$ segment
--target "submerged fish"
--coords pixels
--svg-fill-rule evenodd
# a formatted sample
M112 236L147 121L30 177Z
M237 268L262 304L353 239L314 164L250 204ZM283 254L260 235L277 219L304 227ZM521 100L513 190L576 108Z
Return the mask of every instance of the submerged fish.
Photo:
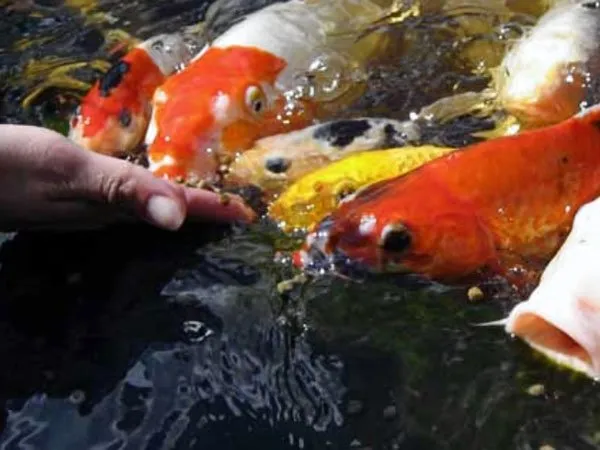
M372 183L404 174L432 160L456 149L431 146L421 147L405 147L365 152L350 156L303 176L279 196L276 201L272 203L269 209L269 215L280 223L281 228L286 231L297 229L309 229L335 209L343 198Z
M521 338L529 345L560 364L581 372L595 379L600 378L600 272L598 262L600 251L600 198L580 208L575 217L572 230L563 245L543 272L540 283L528 300L517 305L506 320L498 323L504 325L507 332Z
M468 92L439 100L420 111L421 116L446 120L469 113L486 114L493 110L499 109L517 118L521 128L533 128L554 124L573 116L584 107L591 80L600 74L600 6L597 2L582 0L561 0L549 3L550 9L511 46L499 66L489 69L491 76L490 87L480 92ZM505 132L516 133L520 127L509 127Z
M385 7L370 0L339 0L330 2L291 0L263 8L235 24L202 50L185 70L169 78L155 93L153 103L153 116L146 138L150 169L161 177L187 176L210 177L219 165L218 155L232 156L249 148L260 138L304 127L326 117L356 96L361 89L360 77L369 62L387 47L385 35L379 32L365 33L369 25L385 17L395 6L395 1L389 0Z
M90 150L101 153L114 155L125 154L135 149L143 140L151 114L151 101L155 90L169 75L173 73L183 64L191 59L192 55L182 37L176 34L154 36L134 48L108 70L83 98L76 112L70 121L69 137L78 144Z
M358 118L335 120L287 133L263 138L257 141L251 150L246 151L237 157L230 166L225 180L227 184L236 186L252 184L258 186L269 195L276 194L301 177L331 162L336 161L353 153L374 149L399 147L420 141L420 130L417 124L411 121L403 122L380 118Z
M600 105L583 114L556 125L479 143L442 157L425 165L406 175L374 184L345 201L307 239L307 248L296 255L296 264L310 267L314 253L320 253L326 258L336 255L379 271L413 272L441 282L452 282L482 274L501 274L518 283L516 269L537 269L551 258L568 233L575 213L579 207L600 195Z
M578 0L565 0L558 3L542 16L538 22L507 54L497 72L495 78L499 106L518 118L524 126L531 127L557 123L570 117L580 111L584 100L589 79L600 74L600 3L592 1Z

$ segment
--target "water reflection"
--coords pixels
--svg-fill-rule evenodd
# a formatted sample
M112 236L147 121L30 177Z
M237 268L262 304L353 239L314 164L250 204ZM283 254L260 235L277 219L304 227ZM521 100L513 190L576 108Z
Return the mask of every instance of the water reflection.
M196 442L204 448L321 448L329 441L332 448L346 448L358 437L346 419L349 385L359 393L370 386L370 376L377 370L383 391L394 383L387 376L394 373L395 360L366 346L349 354L328 348L327 343L308 334L298 335L278 323L274 286L277 275L267 263L272 246L246 240L242 231L224 236L223 230L195 230L178 237L148 230L116 229L106 232L52 236L42 235L19 236L3 246L0 282L3 339L0 356L6 363L0 383L8 411L1 448L17 448L26 444L38 448L187 448ZM382 411L391 401L385 394L380 396L375 410ZM365 392L360 396L368 400L373 395ZM376 365L370 363L377 352Z
M179 235L134 228L116 228L102 232L59 235L20 235L4 243L0 256L1 357L0 394L6 413L0 448L118 448L122 449L189 448L217 449L272 448L321 448L476 449L537 448L545 443L561 448L598 448L600 408L596 386L583 379L575 379L532 357L531 352L519 343L510 343L503 333L475 328L471 324L498 317L515 299L467 305L462 290L405 290L389 279L358 283L325 277L306 286L293 305L283 306L275 286L285 271L272 263L274 240L281 238L268 228L259 226L252 230L192 228ZM283 324L281 313L290 309L301 310L306 329L300 332ZM541 393L530 395L529 388L542 383Z
M3 406L0 448L80 449L85 448L137 449L180 448L225 449L339 448L386 449L537 449L546 444L558 449L600 449L600 393L597 385L550 366L498 329L476 328L472 324L501 318L517 299L503 298L468 304L464 291L408 290L397 280L374 280L363 283L328 277L313 282L283 305L275 286L288 272L271 261L282 237L259 225L251 230L193 227L175 235L132 226L88 233L19 235L4 242L0 250L0 401ZM0 79L9 83L22 74L27 60L50 55L80 60L104 56L106 24L88 23L85 16L74 15L60 2L45 2L38 16L16 11L0 25L5 40L0 44ZM423 28L412 32L429 36L401 65L394 61L374 78L366 98L349 115L362 110L405 117L407 111L420 108L458 83L462 89L482 88L485 77L448 73L448 63L437 56L438 36ZM112 10L119 4L117 21L109 26L122 27L143 37L195 22L207 4L185 0L173 2L101 2L99 9ZM45 76L43 71L22 85L0 86L3 97L0 120L48 124L58 108L54 92L28 112L18 106L25 91ZM443 129L426 129L428 140L455 145L467 144L472 130L490 127L484 119L463 118ZM49 38L47 47L29 46L18 52L11 50L15 40L32 36ZM226 26L231 17L213 17L216 29ZM238 12L250 5L240 0L229 0ZM301 327L286 326L299 318ZM444 52L453 44L445 38ZM93 79L90 69L81 78ZM398 75L402 67L416 68Z

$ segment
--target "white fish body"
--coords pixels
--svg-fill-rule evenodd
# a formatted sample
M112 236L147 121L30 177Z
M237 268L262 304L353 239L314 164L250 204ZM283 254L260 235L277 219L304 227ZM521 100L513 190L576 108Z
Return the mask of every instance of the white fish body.
M275 3L246 16L242 21L236 23L196 55L194 60L200 58L209 47L245 46L258 48L282 58L288 65L280 75L278 81L280 89L287 90L298 84L297 76L323 63L343 69L353 65L355 57L364 61L370 59L370 52L356 51L357 35L372 23L384 17L392 11L394 2L390 2L390 7L383 7L369 0L331 0L325 1L292 0L285 2ZM373 52L377 50L376 42L380 44L381 36L375 34L365 39L365 46Z
M600 70L600 5L595 2L576 0L562 0L545 13L539 20L514 46L507 54L496 73L497 92L500 105L527 125L540 125L558 122L576 113L580 103L584 100L585 85L588 74L597 75Z
M506 331L522 339L529 345L556 362L596 379L600 377L600 198L583 206L578 212L574 220L572 231L561 248L546 268L537 287L528 300L518 304L511 312L505 324Z

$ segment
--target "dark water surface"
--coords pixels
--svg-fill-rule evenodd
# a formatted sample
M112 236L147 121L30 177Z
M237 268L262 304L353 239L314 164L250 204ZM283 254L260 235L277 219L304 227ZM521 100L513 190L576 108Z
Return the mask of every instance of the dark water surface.
M277 282L290 276L288 267L272 262L276 248L291 243L265 223L250 228L190 226L176 235L140 227L117 227L98 232L8 235L0 248L0 402L2 409L1 449L359 449L538 449L547 444L557 449L600 449L600 394L596 384L552 367L498 329L476 328L472 324L502 317L515 299L468 303L463 290L407 289L393 279L352 282L337 278L322 278L283 298L276 291ZM36 123L60 129L65 124L56 118L70 105L69 88L47 90L26 110L19 103L48 73L24 78L27 60L54 56L76 61L105 56L103 32L111 27L123 28L142 37L197 21L206 9L196 1L103 3L101 11L118 11L116 24L91 24L62 4L48 0L21 11L9 10L5 3L0 21L0 67L2 100L1 121ZM438 62L413 56L422 66L421 73L404 73L403 89L394 89L395 101L401 97L404 110L429 101L425 85L441 90L460 79L468 85L474 80L448 72L429 84L421 80ZM15 50L17 40L46 37L38 46ZM79 75L90 80L95 72L83 69Z

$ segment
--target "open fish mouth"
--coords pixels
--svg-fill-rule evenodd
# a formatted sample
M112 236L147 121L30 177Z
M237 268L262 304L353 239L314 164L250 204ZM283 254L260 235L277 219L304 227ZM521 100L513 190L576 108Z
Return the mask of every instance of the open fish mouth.
M332 274L355 280L362 279L374 273L368 266L359 262L353 260L341 251L337 250L327 253L315 246L310 246L305 249L298 250L294 255L293 260L293 264L307 274L312 275L319 275Z
M311 275L322 275L329 273L354 279L358 279L375 273L371 267L359 261L354 260L338 248L329 249L330 228L333 224L333 218L327 217L318 224L317 228L308 235L305 242L305 247L295 252L293 258L293 262L294 266Z
M329 215L317 225L316 229L307 235L304 248L297 251L294 255L293 261L295 266L303 270L307 273L320 274L335 271L337 266L336 261L339 265L340 260L348 259L342 253L336 250L332 252L327 250L330 234L330 229L333 224L333 219Z
M596 379L600 378L600 371L586 342L586 338L578 333L570 333L567 324L561 324L565 321L547 314L540 314L527 308L528 304L524 303L515 308L506 322L506 331L521 339L532 348L552 361L559 365L584 374L591 378Z

